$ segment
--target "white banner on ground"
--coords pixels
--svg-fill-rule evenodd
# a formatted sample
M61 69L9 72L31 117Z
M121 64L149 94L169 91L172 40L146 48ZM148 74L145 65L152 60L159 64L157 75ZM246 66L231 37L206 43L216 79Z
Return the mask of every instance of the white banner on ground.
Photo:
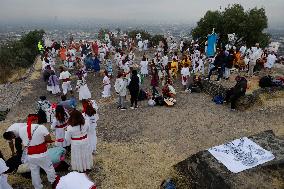
M234 141L218 146L209 149L208 151L219 161L228 168L231 172L236 173L252 168L272 160L275 158L273 154L271 152L264 149L254 142L246 137L243 138L234 140Z

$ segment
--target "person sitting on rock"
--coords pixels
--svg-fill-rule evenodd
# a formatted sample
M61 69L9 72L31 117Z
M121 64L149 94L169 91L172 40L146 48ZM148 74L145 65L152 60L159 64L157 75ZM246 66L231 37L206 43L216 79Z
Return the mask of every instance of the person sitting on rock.
M226 92L226 96L224 100L224 102L231 102L231 110L234 111L235 111L236 107L236 103L239 98L245 95L247 87L247 80L243 77L237 76L235 79L237 83L236 84L235 86L230 89Z

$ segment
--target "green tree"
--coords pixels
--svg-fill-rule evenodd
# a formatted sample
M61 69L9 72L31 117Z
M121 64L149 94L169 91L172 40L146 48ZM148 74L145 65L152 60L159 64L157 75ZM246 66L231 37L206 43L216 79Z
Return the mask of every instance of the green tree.
M213 28L215 28L215 32L219 35L219 43L224 45L228 43L227 34L235 33L237 37L235 45L245 44L252 47L256 43L260 43L262 47L267 46L269 41L269 35L263 32L267 27L268 20L264 8L254 8L250 10L245 11L243 7L239 4L235 4L227 7L224 11L208 11L202 19L197 23L197 27L192 30L192 34L193 38L197 39L198 38L205 42L207 35L211 33Z
M0 82L5 82L12 72L13 71L15 71L20 68L26 68L32 65L33 64L35 59L39 52L37 48L38 41L42 41L44 33L44 31L42 30L36 30L30 32L22 37L19 41L11 41L5 45L1 46L0 51L0 71L1 69L0 78Z
M151 37L150 41L150 45L153 47L159 45L159 42L164 40L164 36L162 35L155 35Z

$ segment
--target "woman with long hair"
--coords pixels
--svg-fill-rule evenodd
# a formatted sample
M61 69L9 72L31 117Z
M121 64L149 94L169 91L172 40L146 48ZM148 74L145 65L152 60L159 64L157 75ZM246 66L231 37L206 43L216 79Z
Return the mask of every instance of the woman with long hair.
M84 115L86 122L88 122L89 127L88 134L89 141L92 152L93 153L97 152L96 151L97 138L96 131L97 123L98 119L98 115L96 111L93 107L90 101L85 104L84 111Z
M64 106L58 105L57 104L55 111L55 116L51 125L51 129L54 130L56 139L55 144L55 146L64 147L68 146L71 144L69 143L68 145L65 139L65 129L67 128L67 124L68 118L69 117L67 113L63 107Z
M73 110L70 114L68 121L69 127L68 125L67 130L65 133L65 137L66 141L71 143L71 162L72 170L80 172L84 172L91 169L93 165L92 151L89 142L88 135L89 129L89 125L85 124L85 120L82 114L82 113L77 110Z

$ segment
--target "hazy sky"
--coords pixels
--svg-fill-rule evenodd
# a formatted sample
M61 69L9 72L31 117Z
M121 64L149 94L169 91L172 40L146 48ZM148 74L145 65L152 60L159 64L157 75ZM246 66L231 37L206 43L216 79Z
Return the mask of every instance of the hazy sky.
M99 0L34 0L0 0L0 22L15 21L30 21L53 20L57 15L58 21L77 20L83 20L84 18L95 19L103 19L117 21L128 21L147 22L164 21L168 20L175 21L186 21L194 23L201 18L208 9L213 10L219 9L220 6L225 7L229 4L238 3L242 4L246 9L256 7L265 7L270 24L284 24L283 18L284 16L284 0L201 0Z

